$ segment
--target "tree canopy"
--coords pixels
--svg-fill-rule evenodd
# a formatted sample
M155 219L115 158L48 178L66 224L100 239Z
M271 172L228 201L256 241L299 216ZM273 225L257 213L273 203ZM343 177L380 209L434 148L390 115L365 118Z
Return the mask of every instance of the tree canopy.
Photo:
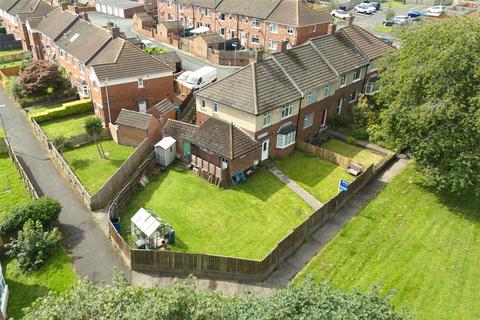
M66 89L66 83L62 75L57 69L57 67L50 62L45 60L38 60L33 62L28 63L18 76L17 80L21 88L21 94L24 96L28 96L41 97L50 95L58 91L62 91Z
M211 291L203 291L195 288L195 282L193 278L183 284L176 283L171 288L142 288L128 285L124 279L117 277L113 285L97 286L85 281L80 281L71 289L64 293L50 293L36 301L32 306L26 309L25 320L60 319L196 319L344 319L401 319L405 312L396 310L390 303L389 298L377 289L364 294L357 291L346 293L331 288L328 283L316 284L309 280L283 289L274 290L271 294L260 298L247 294L231 298L225 298Z
M384 109L381 115L381 127L387 142L392 146L408 148L414 157L417 168L424 173L428 184L442 190L461 192L468 190L479 191L480 181L480 94L480 20L471 18L456 18L411 25L398 32L403 46L382 60L381 66L383 71L380 78L382 89L376 100Z

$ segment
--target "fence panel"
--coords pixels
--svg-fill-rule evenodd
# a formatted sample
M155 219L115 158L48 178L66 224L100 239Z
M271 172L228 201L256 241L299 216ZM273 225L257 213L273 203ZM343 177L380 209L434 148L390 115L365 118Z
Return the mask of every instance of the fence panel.
M49 140L48 138L43 131L38 123L33 119L31 119L30 122L29 122L34 131L34 132L44 146L48 148L50 147Z
M296 146L299 150L313 154L335 163L345 168L349 167L352 161L350 158L344 156L334 152L308 143L302 142L297 142Z

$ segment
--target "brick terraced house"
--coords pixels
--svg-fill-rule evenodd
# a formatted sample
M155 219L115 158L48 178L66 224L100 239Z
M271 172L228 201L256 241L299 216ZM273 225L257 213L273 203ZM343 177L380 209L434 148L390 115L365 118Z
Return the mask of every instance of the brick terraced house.
M96 115L103 118L106 126L110 122L114 123L122 109L144 112L158 103L165 99L173 100L173 76L174 70L159 60L147 54L137 47L120 37L120 30L114 26L108 29L97 26L84 19L79 15L61 8L57 8L47 14L40 20L36 18L26 18L26 24L35 59L47 59L57 64L64 69L72 85L77 88L79 95L83 98L91 98Z
M292 153L296 141L304 141L327 125L327 118L331 115L349 112L357 101L359 93L373 94L376 88L375 84L376 76L375 62L378 58L395 49L359 27L351 26L336 31L331 25L332 33L315 38L302 45L272 55L267 59L256 62L239 70L231 75L198 91L195 95L196 102L197 122L200 126L211 118L215 118L235 124L262 144L261 160L266 160L269 156L282 157Z
M211 31L216 32L227 40L238 38L243 46L250 49L267 49L273 51L280 50L283 42L288 43L288 47L299 45L311 38L327 33L328 26L332 19L328 12L319 12L311 9L301 0L173 0L158 0L159 22L178 21L185 28L209 27Z

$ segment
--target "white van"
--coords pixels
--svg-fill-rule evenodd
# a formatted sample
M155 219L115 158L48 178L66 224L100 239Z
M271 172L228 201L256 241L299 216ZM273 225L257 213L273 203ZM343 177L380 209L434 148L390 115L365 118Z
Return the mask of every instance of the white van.
M182 81L180 80L183 85L193 90L197 90L217 80L217 71L214 67L205 66L189 74L188 75L185 80Z

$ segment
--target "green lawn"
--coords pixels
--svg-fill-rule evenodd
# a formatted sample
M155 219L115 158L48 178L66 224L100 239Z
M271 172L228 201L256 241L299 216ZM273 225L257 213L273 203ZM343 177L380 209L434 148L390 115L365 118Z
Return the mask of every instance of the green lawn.
M9 212L17 206L25 204L31 199L21 179L19 174L7 153L0 154L0 221L2 221Z
M22 273L16 260L4 258L2 260L2 265L6 283L9 287L10 294L7 311L9 317L20 319L23 315L21 309L29 306L38 298L45 295L51 290L62 292L68 289L76 280L76 276L73 270L71 259L60 245L53 257L48 261L46 265L36 272L29 274Z
M384 10L390 6L393 8L405 7L406 6L403 2L397 1L390 1L382 3L381 4L383 10Z
M41 123L40 125L42 129L48 138L52 139L58 136L62 136L69 137L85 133L84 125L85 121L88 117L93 116L93 113L83 113L85 114L80 114L61 118L46 122Z
M322 148L327 149L352 159L357 162L366 166L373 164L377 164L382 161L384 156L380 154L375 153L367 149L352 145L336 139L331 139L321 145Z
M64 103L55 103L57 104L53 104L39 107L31 108L28 109L28 114L29 118L35 117L37 115L46 111L50 111L54 109L61 108L63 104Z
M409 166L390 184L355 218L344 229L339 235L326 246L297 279L301 279L307 274L312 274L315 279L322 280L328 278L332 279L333 284L343 289L350 289L354 287L365 289L372 283L381 283L388 289L395 289L397 294L393 301L397 306L404 306L416 313L418 319L480 319L480 197L438 194L425 189L419 185L419 174L415 172L413 166Z
M10 55L11 54L15 54L23 52L23 49L14 49L12 50L4 50L0 51L0 56Z
M0 63L0 69L5 68L11 67L18 66L22 65L23 61L21 59L20 61L16 61L6 62Z
M231 256L261 260L275 247L277 243L290 233L293 228L305 220L311 213L310 207L272 174L261 168L243 184L227 189L220 189L178 165L173 167L166 173L162 173L135 196L125 209L121 219L121 230L124 237L129 235L127 230L130 226L130 219L140 206L153 211L175 228L176 242L171 248L176 251L202 253L227 256Z
M386 33L391 33L392 31L392 26L388 26L381 25L373 27L373 30L376 31Z
M106 139L101 141L103 148L108 157L105 159L100 158L95 143L86 144L63 153L64 158L86 189L91 195L95 194L103 185L116 171L134 151L134 147L125 146L117 144L111 139Z
M295 181L316 198L323 203L327 202L337 194L340 178L351 182L354 178L345 172L345 169L339 166L334 163L313 155L297 150L287 158L275 161L276 166L291 179Z

